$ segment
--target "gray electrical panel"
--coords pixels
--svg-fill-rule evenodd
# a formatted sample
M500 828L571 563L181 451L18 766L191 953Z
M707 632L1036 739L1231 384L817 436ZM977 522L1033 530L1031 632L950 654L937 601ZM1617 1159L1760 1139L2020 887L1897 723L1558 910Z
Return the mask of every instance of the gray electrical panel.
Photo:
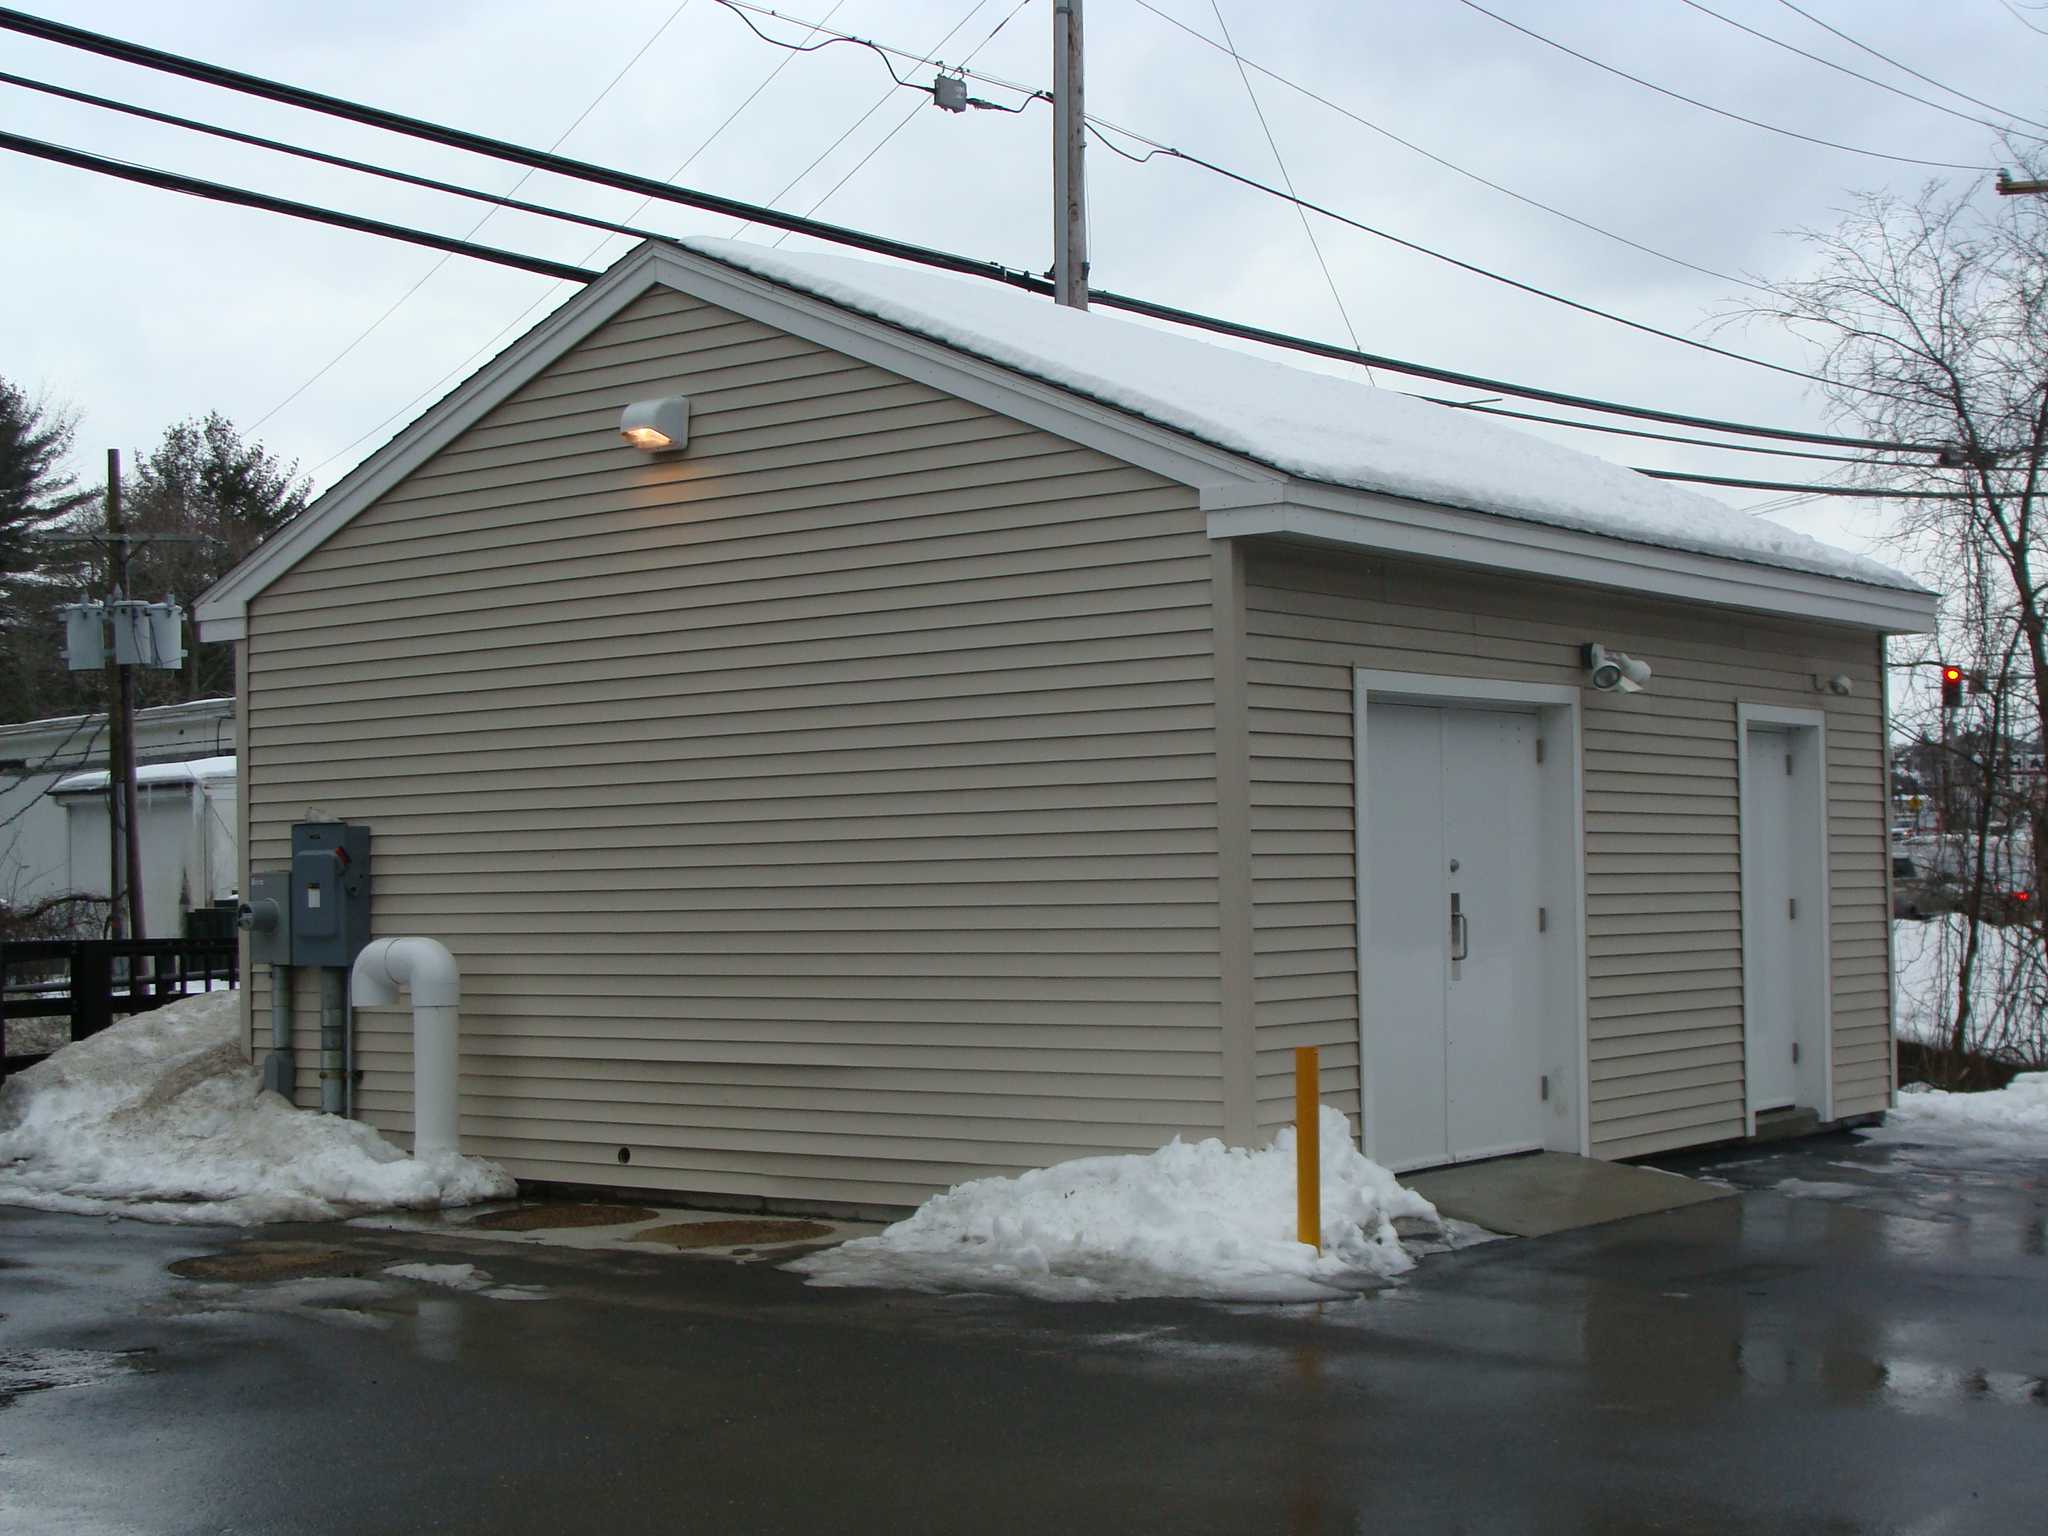
M249 959L252 964L291 965L292 959L290 872L286 869L251 873L249 898L240 912L240 923L249 933Z
M289 934L293 965L348 968L369 940L370 874L370 829L365 825L342 822L303 822L293 825Z

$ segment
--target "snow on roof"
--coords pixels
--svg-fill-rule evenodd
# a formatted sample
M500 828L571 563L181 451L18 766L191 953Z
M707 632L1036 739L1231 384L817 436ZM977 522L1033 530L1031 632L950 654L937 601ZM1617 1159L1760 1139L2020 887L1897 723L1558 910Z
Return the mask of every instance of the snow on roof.
M237 774L237 757L228 755L183 762L144 765L137 769L136 778L139 787L170 784L188 784L235 779ZM53 794L98 792L106 790L109 774L104 770L73 774L60 780L48 791Z
M758 244L687 238L685 248L1128 412L1304 479L1673 548L1914 591L1918 584L1878 562L1584 453L1497 423L1354 379L1328 375L1101 314L1060 307L1015 289L845 256L783 253Z

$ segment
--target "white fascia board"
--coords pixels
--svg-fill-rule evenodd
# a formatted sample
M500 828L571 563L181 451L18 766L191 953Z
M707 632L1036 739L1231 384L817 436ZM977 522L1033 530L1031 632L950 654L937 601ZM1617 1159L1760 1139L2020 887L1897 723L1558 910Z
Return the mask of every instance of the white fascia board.
M1284 476L1256 463L866 316L678 247L649 241L636 249L569 302L414 421L200 598L193 608L202 641L245 639L247 603L319 545L562 355L654 286L670 288L1196 488L1240 489L1266 499L1284 484Z
M1278 496L1264 498L1227 486L1204 492L1202 502L1211 539L1264 536L1333 545L1599 586L1734 609L1903 634L1931 632L1935 624L1937 597L1923 590L1894 588L1649 544L1496 515L1293 481Z

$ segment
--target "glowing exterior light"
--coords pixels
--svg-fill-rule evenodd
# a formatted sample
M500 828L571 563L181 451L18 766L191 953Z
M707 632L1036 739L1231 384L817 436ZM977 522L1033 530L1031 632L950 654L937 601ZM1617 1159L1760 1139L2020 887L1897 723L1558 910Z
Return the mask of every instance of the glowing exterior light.
M686 397L673 396L635 402L624 409L620 422L620 435L629 445L646 452L680 452L688 443L689 402Z

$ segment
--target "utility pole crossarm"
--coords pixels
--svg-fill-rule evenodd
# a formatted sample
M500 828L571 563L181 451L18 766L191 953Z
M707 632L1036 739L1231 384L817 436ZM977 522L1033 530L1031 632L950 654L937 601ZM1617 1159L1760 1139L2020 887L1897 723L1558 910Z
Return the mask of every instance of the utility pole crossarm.
M2048 194L2048 180L2035 179L2023 180L2013 180L2006 168L1999 168L1995 183L1995 190L2000 196L2039 195Z

